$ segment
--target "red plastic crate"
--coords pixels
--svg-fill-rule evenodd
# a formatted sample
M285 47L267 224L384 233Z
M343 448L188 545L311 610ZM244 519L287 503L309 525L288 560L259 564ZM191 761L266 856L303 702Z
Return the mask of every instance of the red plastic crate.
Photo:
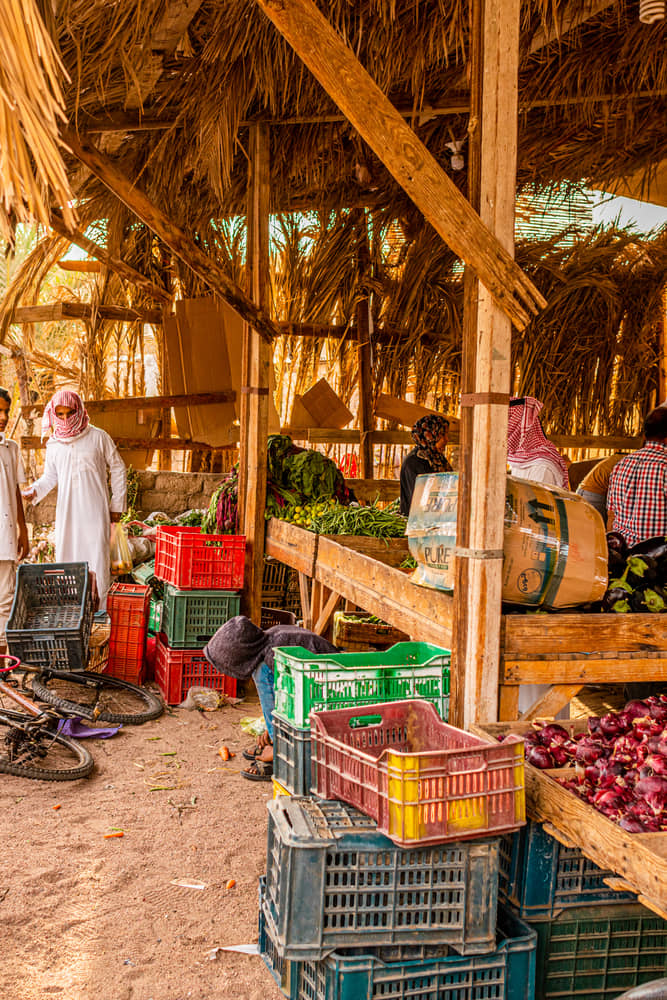
M201 686L219 691L234 698L237 693L237 680L219 672L209 663L201 650L186 650L169 648L165 634L161 632L157 638L155 665L155 679L168 705L180 704L185 698L190 687Z
M241 590L244 582L245 536L235 535L203 535L198 527L182 527L160 526L156 533L155 576L181 589L208 589Z
M312 765L317 795L324 799L341 799L378 821L378 829L398 845L406 847L479 837L517 829L525 822L524 751L523 740L509 737L502 743L488 741L443 723L432 705L424 700L408 700L311 714Z
M107 600L107 610L111 619L108 661L103 672L136 684L142 684L146 677L145 655L148 623L150 609L151 587L142 584L114 583L110 588Z

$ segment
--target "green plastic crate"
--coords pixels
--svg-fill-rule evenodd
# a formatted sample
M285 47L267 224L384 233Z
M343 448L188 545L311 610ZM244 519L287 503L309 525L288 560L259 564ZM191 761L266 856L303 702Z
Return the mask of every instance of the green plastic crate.
M537 952L536 1000L614 1000L628 989L667 976L667 922L641 905L635 904L624 907L600 905L569 910L566 917L530 922L538 937Z
M161 599L163 595L163 583L155 575L155 562L154 559L135 566L131 574L134 582L150 586L156 598Z
M239 613L240 603L240 593L217 590L181 590L170 584L165 584L161 631L165 633L169 647L177 649L193 649L202 648L215 633L220 626Z
M275 650L274 670L275 712L299 728L310 728L309 715L311 711L322 711L416 698L421 698L433 704L443 721L448 720L450 651L428 643L402 642L382 651L329 654L316 656L300 647L282 647Z
M152 635L157 635L161 629L163 606L163 602L152 597L150 603L148 630L148 633Z

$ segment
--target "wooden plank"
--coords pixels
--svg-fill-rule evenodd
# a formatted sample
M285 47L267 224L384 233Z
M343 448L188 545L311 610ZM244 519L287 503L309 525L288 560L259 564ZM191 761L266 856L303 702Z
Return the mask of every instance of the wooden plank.
M555 682L567 685L606 684L619 683L625 680L653 682L667 681L667 658L639 658L625 659L620 655L612 658L592 657L585 659L535 660L505 661L502 667L501 678L503 684L551 684Z
M452 597L446 593L419 587L411 583L409 577L398 569L385 565L370 557L345 547L327 537L320 537L315 570L316 579L360 607L410 635L415 640L431 642L449 648L451 643Z
M323 635L329 624L333 615L341 601L340 595L335 592L331 592L325 603L313 628L314 632L319 635Z
M653 614L573 614L504 615L504 655L507 660L536 660L543 656L551 661L563 656L599 656L605 653L620 654L634 651L648 653L667 652L667 615Z
M458 441L459 418L448 413L443 413L419 404L413 403L381 392L378 398L374 410L376 418L395 421L407 427L412 427L417 420L424 416L431 415L437 415L444 416L449 422L449 441Z
M336 428L342 428L352 420L353 414L334 391L325 378L322 378L306 392L298 397L301 405L305 410L310 419L307 421L307 425L316 427L327 425Z
M361 477L373 479L374 473L374 448L369 434L375 429L372 398L373 392L371 346L371 331L372 323L370 294L366 294L356 304L358 425L360 431L359 468ZM365 209L357 209L354 213L354 221L357 234L357 278L360 288L366 287L371 273L369 239Z
M618 451L635 450L643 445L643 437L618 436L572 435L549 435L549 440L559 448L583 449L587 448L611 452Z
M527 720L544 717L553 718L579 693L583 685L566 685L554 684L550 689L533 703L528 710L521 714L521 718Z
M174 406L185 405L208 405L235 401L236 393L230 390L223 392L201 393L141 397L139 396L116 399L89 400L84 403L89 414L107 412L144 411L157 411ZM39 403L22 407L21 413L25 420L30 417L35 418L43 413L46 404Z
M160 310L138 309L108 305L100 305L93 307L91 303L65 301L41 305L20 307L14 309L10 322L19 325L24 325L40 322L55 322L69 319L90 320L95 315L105 320L124 322L142 322L160 326L162 322L162 314Z
M512 721L518 719L519 713L518 707L519 699L519 687L511 685L501 685L499 691L499 703L498 716L501 721Z
M563 837L583 850L584 854L600 867L613 871L663 914L667 909L667 834L630 834L559 784L549 774L525 764L527 816L537 821L548 824ZM479 735L493 738L508 731L521 735L530 727L519 722L506 725L485 724L471 727L471 731Z
M547 305L539 291L521 270L506 249L485 226L458 189L357 60L353 53L311 0L258 0L259 5L328 93L443 239L459 257L471 266L497 303L518 329L523 329L534 314ZM519 41L509 56L516 59ZM516 126L516 93L512 107Z
M247 408L241 413L244 420L241 426L241 462L246 472L244 479L245 492L239 492L239 505L243 504L243 531L246 537L246 571L244 591L248 616L259 625L261 617L261 597L264 562L265 516L267 480L267 449L269 414L270 371L272 363L272 347L249 323L244 332L244 384L240 391L248 397ZM270 142L268 126L259 124L251 129L248 183L247 248L248 289L254 305L260 314L267 314L270 302L269 214L270 182Z
M310 598L309 578L304 572L299 572L298 577L304 627L308 629L312 628L312 618Z
M265 548L266 554L294 568L299 572L311 578L315 575L315 567L319 536L312 532L272 517L267 523L266 527Z
M328 538L347 548L361 553L388 565L398 568L409 554L409 546L407 537L384 539L380 539L362 536L346 535L321 535L320 537Z
M278 328L264 313L255 306L243 290L231 280L222 267L202 251L199 246L168 218L166 214L146 196L139 186L124 175L110 158L84 139L80 139L74 129L66 128L61 131L61 138L72 154L85 165L96 176L182 260L196 274L225 301L270 344L279 333Z
M60 235L65 237L73 244L83 249L98 261L102 263L121 277L133 284L154 299L166 305L171 305L172 297L170 292L156 284L140 272L115 255L109 253L78 230L68 231L61 214L52 207L50 221L51 228Z

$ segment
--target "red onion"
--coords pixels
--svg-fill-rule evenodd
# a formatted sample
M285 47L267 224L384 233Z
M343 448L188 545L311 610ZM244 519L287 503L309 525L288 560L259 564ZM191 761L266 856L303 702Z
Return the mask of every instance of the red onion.
M623 713L627 715L632 719L636 718L645 717L649 714L649 706L647 702L638 700L631 700L623 707Z
M532 765L540 769L550 768L554 767L554 760L550 752L543 746L536 745L529 747L526 753L526 760Z
M600 717L590 716L587 723L589 732L592 735L598 735L600 732Z
M600 730L606 737L614 737L621 734L627 727L622 724L616 713L610 713L601 717L599 721Z
M637 819L625 816L619 820L619 826L626 831L632 833L641 833L645 831L645 827L643 823Z
M602 748L590 738L587 737L579 741L575 754L575 760L583 764L592 764L602 756Z
M650 705L649 709L651 717L658 722L665 723L667 720L667 704L666 704L659 700L648 699Z
M654 754L646 757L642 768L642 772L648 768L652 774L667 778L667 758L657 754Z
M667 804L667 778L656 776L643 778L635 785L635 795L643 797L656 816L662 812Z
M557 724L548 724L539 730L537 734L538 739L541 744L548 747L554 744L561 744L569 740L569 735L563 727Z

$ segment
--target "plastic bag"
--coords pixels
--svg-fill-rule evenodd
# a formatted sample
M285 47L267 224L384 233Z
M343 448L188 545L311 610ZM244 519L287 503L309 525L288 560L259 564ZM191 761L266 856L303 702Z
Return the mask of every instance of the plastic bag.
M193 710L197 709L199 710L212 711L226 704L226 698L223 692L212 689L199 686L192 686L188 689L186 697L179 707Z
M112 523L111 529L110 546L110 568L112 576L118 576L131 573L133 564L128 539L123 526L121 523Z
M242 731L252 736L258 737L263 732L266 730L266 724L263 717L244 717L240 719L240 724Z

